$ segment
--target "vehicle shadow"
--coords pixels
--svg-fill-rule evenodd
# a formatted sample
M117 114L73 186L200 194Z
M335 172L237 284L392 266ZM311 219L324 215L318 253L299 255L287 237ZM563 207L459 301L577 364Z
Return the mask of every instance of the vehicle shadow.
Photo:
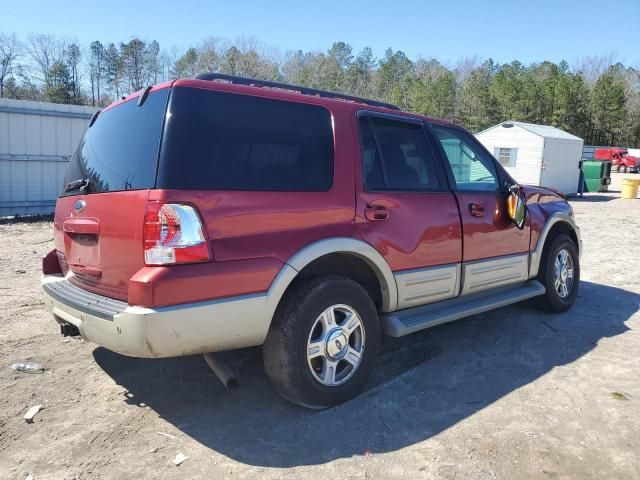
M400 339L384 338L382 352L368 389L355 399L335 408L322 411L309 411L285 402L273 392L262 369L259 349L244 351L239 390L226 391L209 370L201 356L155 360L131 359L98 347L94 352L95 361L118 383L128 389L127 402L147 405L183 432L207 447L243 463L260 466L283 467L318 464L355 455L393 451L426 439L463 420L509 393L537 379L555 367L572 363L594 348L600 339L618 335L628 330L624 323L637 311L640 295L613 287L583 281L577 302L569 312L557 315L542 313L525 303L444 325Z
M608 195L611 193L619 193L621 192L608 191L609 194L592 194L586 193L583 197L577 196L573 196L569 198L569 202L578 202L591 203L606 202L617 199L621 198L620 195Z

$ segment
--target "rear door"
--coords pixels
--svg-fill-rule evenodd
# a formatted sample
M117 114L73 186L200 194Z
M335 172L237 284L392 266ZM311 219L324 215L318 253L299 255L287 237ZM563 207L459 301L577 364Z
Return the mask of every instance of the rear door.
M527 280L528 271L528 253L530 234L530 229L528 220L522 230L516 227L506 214L506 199L501 190L501 182L496 162L472 136L458 128L433 124L430 129L436 139L448 170L448 174L459 204L462 222L463 240L463 279L462 294L473 293Z
M447 188L443 170L419 120L407 117L360 111L358 118L358 129L361 141L360 181L357 186L356 224L360 235L383 255L394 273L398 288L398 308L405 308L451 298L459 294L460 264L462 257L461 224L455 197Z
M142 234L145 210L150 188L154 188L161 135L169 89L156 87L140 107L135 97L111 107L100 113L94 123L86 132L71 160L65 175L64 184L56 205L54 224L54 239L56 247L66 261L65 267L72 271L70 281L86 289L109 297L127 300L128 279L144 265Z

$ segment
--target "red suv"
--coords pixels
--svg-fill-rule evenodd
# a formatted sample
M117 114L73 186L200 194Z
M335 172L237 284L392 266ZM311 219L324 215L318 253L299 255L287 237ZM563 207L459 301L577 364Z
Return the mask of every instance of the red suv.
M400 336L533 297L548 310L564 312L576 299L580 275L580 235L570 205L553 190L518 185L472 134L450 123L403 112L392 105L302 87L206 73L196 78L164 83L119 100L95 116L70 163L55 210L55 248L43 259L43 289L53 303L53 315L65 334L77 334L118 353L139 357L166 357L214 352L262 345L265 369L277 392L297 404L319 408L343 402L358 393L372 370L382 335Z

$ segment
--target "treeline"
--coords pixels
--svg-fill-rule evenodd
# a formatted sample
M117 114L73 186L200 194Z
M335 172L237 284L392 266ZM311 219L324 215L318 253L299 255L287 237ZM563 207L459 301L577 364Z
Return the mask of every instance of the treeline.
M475 132L508 119L556 126L584 138L586 144L640 146L640 70L615 63L609 58L587 57L571 67L564 61L557 63L547 61L525 65L517 61L500 65L492 60L464 59L447 66L436 59L410 59L401 51L387 50L382 58L376 58L369 47L357 53L346 43L336 42L325 52L292 51L284 53L269 49L254 40L227 41L212 37L191 48L162 50L157 41L146 42L136 37L125 43L104 43L98 40L83 46L66 39L44 34L32 35L20 40L15 34L0 34L0 97L102 106L125 94L162 81L210 71L285 82L372 98L394 103L406 110L454 121Z

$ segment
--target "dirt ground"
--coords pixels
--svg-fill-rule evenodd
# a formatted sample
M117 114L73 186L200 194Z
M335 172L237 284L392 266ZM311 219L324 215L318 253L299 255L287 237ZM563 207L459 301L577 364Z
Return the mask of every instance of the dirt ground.
M368 391L344 405L326 411L307 411L283 401L272 391L263 372L258 348L241 353L241 389L226 392L199 356L164 360L143 360L123 357L81 340L63 338L44 305L39 283L41 256L51 248L52 226L50 222L0 224L0 478L32 479L249 478L288 479L351 478L603 479L639 479L640 475L640 265L639 259L640 201L619 199L620 175L615 174L612 191L572 201L583 236L582 285L576 305L561 316L541 313L526 303L448 324L399 340L387 339ZM9 368L12 363L25 360L40 362L47 368L44 374L18 373ZM25 422L22 415L33 405L43 404L32 425ZM172 463L179 452L190 457L178 467Z

